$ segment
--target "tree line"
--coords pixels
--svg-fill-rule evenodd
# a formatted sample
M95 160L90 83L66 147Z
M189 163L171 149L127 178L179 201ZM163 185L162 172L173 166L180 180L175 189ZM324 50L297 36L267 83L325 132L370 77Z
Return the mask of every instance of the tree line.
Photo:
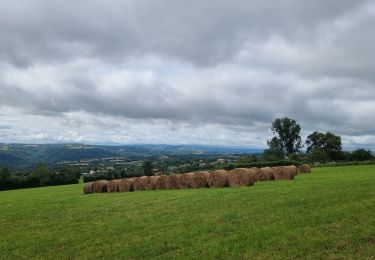
M0 168L0 190L4 190L25 188L29 188L47 186L61 185L68 184L78 184L81 175L79 170L73 168L67 167L63 167L59 169L49 169L44 166L41 162L29 173L23 174L18 175L12 174L10 170L6 167Z
M268 149L264 151L263 156L264 159L272 161L272 160L289 159L299 160L303 159L313 163L317 162L322 163L336 161L367 161L375 159L372 151L360 148L350 152L342 150L342 140L340 136L330 132L322 133L316 131L307 136L305 143L306 147L306 153L301 152L303 146L300 133L301 129L300 125L293 119L287 117L275 119L271 127L274 137L267 141Z

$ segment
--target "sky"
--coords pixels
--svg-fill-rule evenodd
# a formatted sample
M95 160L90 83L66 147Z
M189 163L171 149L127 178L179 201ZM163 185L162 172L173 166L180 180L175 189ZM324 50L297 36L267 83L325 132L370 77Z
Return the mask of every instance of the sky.
M301 125L303 138L314 131L331 132L342 136L344 148L349 149L360 147L375 149L375 2L358 0L283 0L275 1L253 0L209 0L203 1L189 0L87 0L83 1L63 0L0 0L0 142L47 143L75 142L103 144L130 144L134 143L230 145L263 148L272 135L270 128L274 118L287 116L293 118Z

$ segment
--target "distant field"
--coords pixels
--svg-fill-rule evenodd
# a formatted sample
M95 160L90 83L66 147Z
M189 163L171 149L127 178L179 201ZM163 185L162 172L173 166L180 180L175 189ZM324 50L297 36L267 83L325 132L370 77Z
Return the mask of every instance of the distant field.
M256 183L255 187L166 191L153 191L126 193L82 195L82 184L0 192L0 258L11 259L24 258L104 258L166 258L257 258L261 259L310 258L352 258L375 259L375 166L356 166L352 167L314 168L311 175L298 175L294 181L279 181Z

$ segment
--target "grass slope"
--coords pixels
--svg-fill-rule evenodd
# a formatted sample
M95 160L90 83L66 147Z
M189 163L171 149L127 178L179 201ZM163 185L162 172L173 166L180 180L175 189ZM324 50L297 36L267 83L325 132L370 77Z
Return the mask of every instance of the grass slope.
M293 181L279 181L259 183L249 188L234 188L143 192L108 194L82 195L82 185L75 185L0 192L0 250L2 258L107 258L245 258L308 258L352 258L373 259L375 255L375 166L358 166L352 167L318 168L310 175L300 175Z

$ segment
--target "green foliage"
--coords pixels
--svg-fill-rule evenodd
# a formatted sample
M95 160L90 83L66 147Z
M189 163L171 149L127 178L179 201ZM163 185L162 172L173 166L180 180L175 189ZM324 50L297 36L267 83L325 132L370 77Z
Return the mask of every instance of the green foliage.
M143 175L146 176L152 176L153 174L153 166L151 161L145 161L142 165L143 171Z
M39 182L40 186L44 186L44 185L48 184L49 181L51 177L51 175L49 171L47 169L42 163L38 163L38 164L34 170L32 171L30 175L35 178L39 180Z
M3 180L9 179L11 175L10 174L9 169L5 167L4 167L0 169L0 179Z
M267 141L268 147L269 145L270 150L280 151L288 155L289 154L298 153L302 147L301 142L301 138L300 134L301 128L299 124L293 119L287 117L283 118L276 118L272 124L271 130L275 136L272 139Z
M1 258L6 259L327 259L372 259L375 254L374 240L375 234L375 180L374 176L375 166L360 166L358 167L314 168L310 175L297 175L294 181L285 181L258 182L253 187L212 189L191 189L171 191L150 191L127 193L114 193L87 195L82 195L82 185L68 185L64 186L1 192L0 199L1 229L0 244Z
M353 151L352 150L351 156L351 160L356 161L367 161L375 159L373 154L370 150L366 150L362 148L361 148Z
M261 160L264 161L275 161L284 159L284 153L280 150L270 149L266 149L263 153L261 157Z
M243 156L236 161L239 163L249 163L256 162L258 161L258 157L255 155L246 155L248 156Z
M311 165L315 168L316 167L334 167L351 166L364 166L375 165L375 160L370 160L372 161L346 161L332 162L322 163L318 163Z
M330 161L330 158L327 152L321 148L316 148L310 152L308 158L310 162L319 162L324 163Z
M313 152L314 150L319 149L319 154L321 152L320 151L324 151L328 157L328 160L334 161L335 160L340 160L341 158L342 152L342 148L341 137L332 133L329 132L325 133L314 132L308 136L306 141L307 149L307 153L309 154Z
M8 169L4 168L0 170L0 190L16 189L55 185L73 184L78 183L80 176L80 172L69 168L64 168L57 170L51 170L46 168L43 164L39 163L35 168L30 174L17 176L16 175L12 175Z
M297 161L289 160L276 160L274 161L260 161L256 162L240 163L236 163L232 166L234 166L234 168L248 168L255 167L259 168L264 167L286 166L287 165L295 165L299 166L301 163Z

